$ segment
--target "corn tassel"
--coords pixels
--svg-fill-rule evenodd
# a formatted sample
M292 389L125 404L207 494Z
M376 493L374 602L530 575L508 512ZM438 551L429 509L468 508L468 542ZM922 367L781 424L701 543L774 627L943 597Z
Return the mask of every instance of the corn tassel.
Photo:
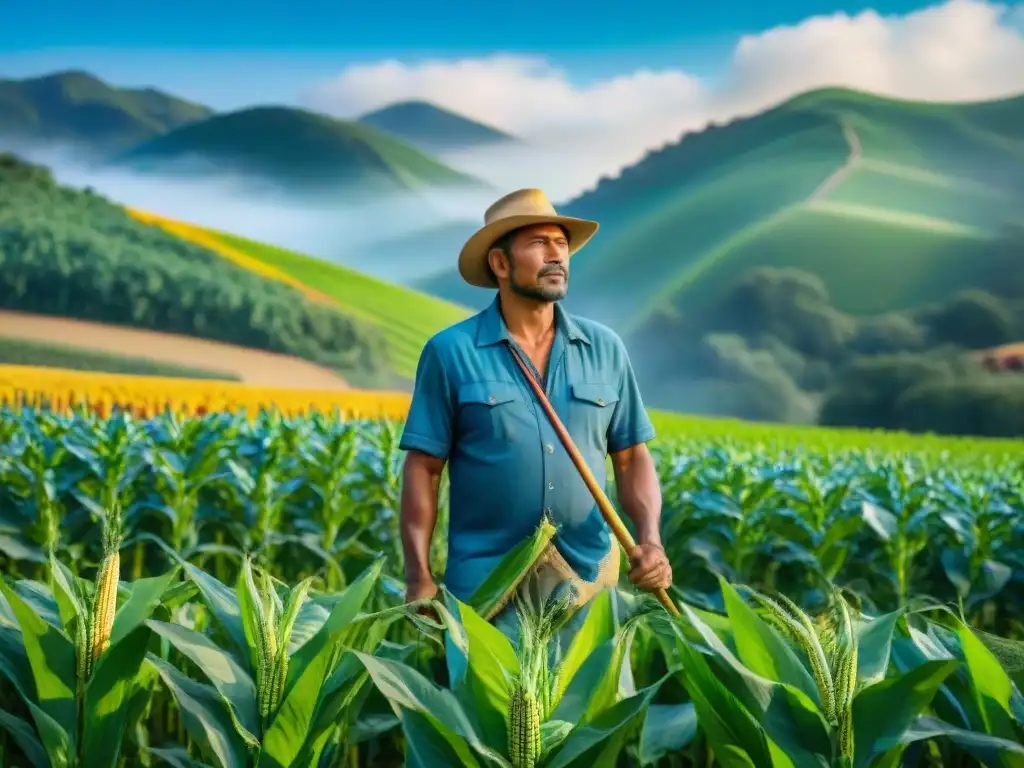
M799 618L794 618L776 602L770 598L754 593L755 599L768 611L771 623L784 629L805 652L810 662L812 674L818 687L826 720L833 725L837 723L837 717L834 685L828 660L813 628L805 614L797 609Z
M97 661L109 647L116 606L117 591L119 582L120 562L119 552L115 549L104 558L96 584L92 614L88 659L86 667L86 680L90 677Z
M840 597L839 602L842 630L842 640L839 665L836 676L836 696L840 733L839 745L841 755L852 759L854 755L853 706L857 683L858 645L853 630L852 622L846 602Z

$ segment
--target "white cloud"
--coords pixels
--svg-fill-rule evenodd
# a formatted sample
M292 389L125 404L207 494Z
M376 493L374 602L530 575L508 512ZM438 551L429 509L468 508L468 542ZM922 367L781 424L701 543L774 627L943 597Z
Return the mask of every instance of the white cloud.
M351 67L332 79L314 85L305 96L305 104L346 118L403 99L424 99L531 139L531 149L497 154L477 152L448 159L494 180L501 187L544 185L556 199L563 199L639 158L643 153L706 124L756 112L796 93L816 87L842 85L897 97L936 100L984 99L1024 92L1024 2L1010 7L974 0L951 1L902 16L882 16L873 11L814 17L792 26L781 27L741 38L715 87L681 70L639 71L581 86L541 58L500 55L480 59L436 60L413 64L393 60Z

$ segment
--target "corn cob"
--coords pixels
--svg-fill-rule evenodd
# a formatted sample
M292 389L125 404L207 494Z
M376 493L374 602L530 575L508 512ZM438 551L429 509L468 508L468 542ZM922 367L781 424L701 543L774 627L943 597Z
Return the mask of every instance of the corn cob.
M509 704L508 735L508 747L509 757L514 768L533 768L537 763L541 752L540 710L536 697L522 685L517 685L513 692Z
M116 601L120 570L119 550L115 549L104 558L96 584L88 642L89 651L85 673L86 680L90 677L97 661L109 646L116 607Z
M255 615L253 623L256 631L257 685L260 715L264 718L268 717L273 683L273 672L276 654L274 639L275 628L269 624L266 610L261 594L256 588L248 562L244 570L244 577L250 593L253 597L251 601Z

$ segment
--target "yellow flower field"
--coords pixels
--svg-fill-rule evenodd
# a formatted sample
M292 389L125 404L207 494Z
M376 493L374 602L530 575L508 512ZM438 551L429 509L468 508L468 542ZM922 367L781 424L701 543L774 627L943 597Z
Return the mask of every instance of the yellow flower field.
M194 414L243 409L248 411L275 410L288 415L316 412L327 413L337 412L348 418L380 418L392 420L403 420L408 410L409 394L401 392L345 390L304 390L270 387L256 387L235 382L135 375L110 374L26 366L0 366L0 405L44 407L63 411L85 406L106 416L116 406L142 416L169 411L184 414Z

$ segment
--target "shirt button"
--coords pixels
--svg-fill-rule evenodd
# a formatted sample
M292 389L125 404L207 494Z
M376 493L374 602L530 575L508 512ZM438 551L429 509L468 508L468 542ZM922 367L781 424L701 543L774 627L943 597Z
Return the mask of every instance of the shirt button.
M604 399L600 397L598 398L597 399L597 404L603 406L604 404Z
M549 482L548 484L548 488L549 490L553 490L554 488L554 484L553 482Z
M488 398L488 402L493 405L496 401L496 397L492 395Z
M545 444L545 449L549 454L554 452L553 451L553 445L549 444Z

